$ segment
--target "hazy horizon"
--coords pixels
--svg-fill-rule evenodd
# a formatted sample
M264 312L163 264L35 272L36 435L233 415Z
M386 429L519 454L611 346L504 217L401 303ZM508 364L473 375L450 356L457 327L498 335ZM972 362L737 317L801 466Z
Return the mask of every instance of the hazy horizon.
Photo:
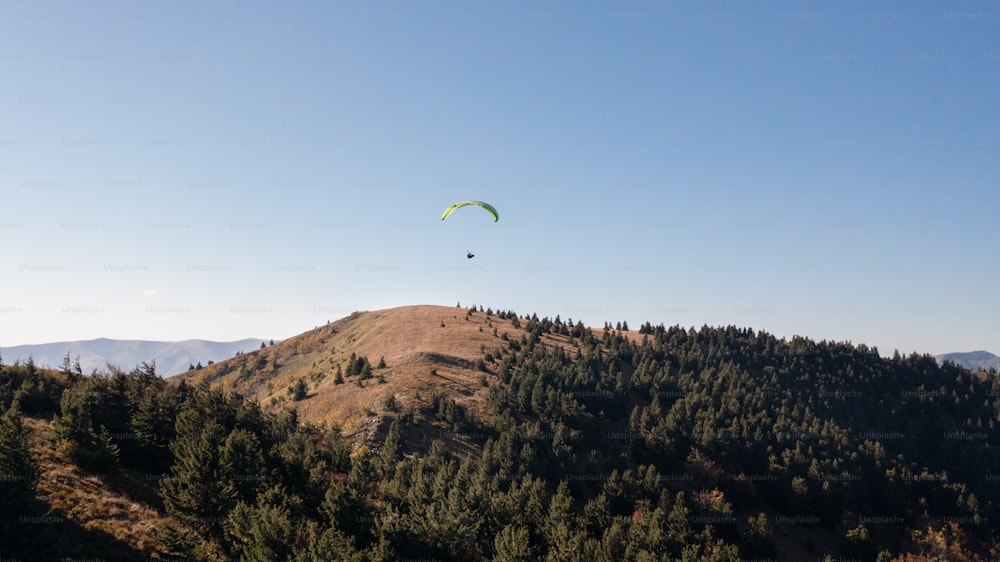
M12 358L2 354L14 354L13 360L25 361L28 357L17 355L19 349L28 348L61 345L69 345L101 341L147 343L171 343L180 344L192 342L215 344L232 344L250 341L255 342L279 342L309 332L315 328L310 328L284 338L259 338L247 337L228 340L212 340L197 338L189 338L181 340L118 339L101 337L78 340L72 340L33 342L8 346L0 346L0 356L9 364ZM937 356L971 354L984 352L996 356L1000 356L987 349L956 350L930 354ZM62 361L65 351L60 351L58 361L52 360L44 365L50 368L58 368L57 363ZM894 350L879 349L880 354L884 357L890 357L894 354ZM638 330L641 325L628 325L629 330ZM530 315L532 312L513 311L521 315ZM588 326L596 330L602 330L603 326ZM330 320L332 322L343 319L350 315ZM681 326L685 328L700 328L700 326ZM916 353L931 353L917 350ZM856 344L862 344L866 342L852 342ZM811 339L808 335L799 335ZM494 309L498 312L503 309ZM616 322L610 322L613 326Z

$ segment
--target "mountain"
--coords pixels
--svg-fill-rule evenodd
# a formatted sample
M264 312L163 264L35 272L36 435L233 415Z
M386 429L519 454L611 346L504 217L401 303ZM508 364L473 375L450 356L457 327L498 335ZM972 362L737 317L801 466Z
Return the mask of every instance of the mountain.
M282 407L292 404L290 391L301 378L307 386L307 398L293 403L303 421L341 424L347 436L370 437L386 426L392 414L383 404L390 397L403 409L436 391L454 398L458 404L477 414L485 410L488 390L481 380L486 374L476 364L488 352L499 353L509 340L528 335L529 331L514 326L519 321L479 312L472 314L465 308L430 305L413 305L378 311L359 312L262 349L257 349L180 376L194 383L205 380L215 385L237 391L266 405ZM367 359L372 369L372 378L361 383L336 384L338 368L345 377L352 357ZM563 345L568 338L546 334L544 339L547 344ZM376 368L381 360L385 362L385 368Z
M109 364L129 369L144 362L156 361L157 374L167 377L186 371L193 364L218 361L232 357L238 352L244 352L261 347L261 339L245 339L228 342L219 342L195 339L176 342L135 340L120 340L101 338L92 340L59 342L43 344L13 346L0 348L5 363L12 363L19 359L24 363L30 356L37 365L59 369L68 351L72 362L79 356L81 369L85 375L96 369L101 370Z
M935 358L940 364L946 361L950 361L966 368L973 370L981 370L986 371L993 369L1000 371L1000 357L987 351L974 351L972 352L960 352L937 355Z
M0 552L21 559L65 559L122 549L114 558L291 560L295 559L476 561L501 560L860 560L995 559L1000 551L1000 503L997 498L999 379L924 355L885 357L866 345L781 337L737 326L689 328L645 324L633 331L500 311L422 305L358 313L278 343L163 380L139 369L102 377L72 377L22 364L0 366L0 407L16 403L25 418L22 428L13 415L0 418L0 466L14 466L0 482L20 495L1 494L10 536L23 538L16 548ZM33 492L23 449L26 435L42 473Z

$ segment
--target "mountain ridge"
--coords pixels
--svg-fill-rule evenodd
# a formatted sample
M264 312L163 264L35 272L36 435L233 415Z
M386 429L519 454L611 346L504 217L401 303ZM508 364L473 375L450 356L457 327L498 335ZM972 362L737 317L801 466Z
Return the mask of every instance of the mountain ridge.
M262 339L248 338L231 341L218 341L198 339L190 339L177 341L139 340L122 340L102 337L89 340L65 341L4 347L0 349L5 362L11 363L17 360L24 362L30 357L38 365L59 369L68 351L72 363L79 356L81 370L84 374L103 369L109 364L127 369L144 362L156 361L157 373L166 378L184 372L193 364L224 360L234 356L238 352L245 352L260 346Z
M953 352L934 356L940 365L945 361L951 361L963 367L973 370L980 370L987 371L991 369L1000 370L1000 356L984 350L979 350L970 352Z

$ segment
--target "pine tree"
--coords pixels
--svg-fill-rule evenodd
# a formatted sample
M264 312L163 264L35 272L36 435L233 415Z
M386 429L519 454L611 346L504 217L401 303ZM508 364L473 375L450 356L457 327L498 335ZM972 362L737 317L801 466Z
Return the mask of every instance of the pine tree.
M692 535L692 531L689 516L689 509L686 507L683 492L678 492L675 499L673 507L667 518L667 536L674 546L682 546L688 542Z
M327 527L310 546L308 560L352 561L371 560L374 558L363 557L354 546L354 538L335 527Z
M772 558L777 556L777 551L772 539L772 533L768 519L765 513L761 512L756 516L750 516L748 519L748 524L744 534L744 552L748 557L763 558Z
M239 502L229 514L225 526L226 537L234 553L240 560L292 560L294 539L297 533L291 517L291 509L287 492L278 485L259 496L255 504Z
M390 476L395 468L396 464L402 457L402 422L400 417L396 416L390 424L387 435L383 443L380 459L381 472L386 477Z
M349 376L354 376L359 374L361 369L360 360L357 356L353 351L347 362L346 375Z
M177 420L177 437L170 446L175 458L170 477L161 481L161 490L167 512L190 525L204 535L217 535L221 529L221 518L234 505L237 494L230 481L222 476L221 449L226 437L221 426L213 421L202 424L200 418L188 409L180 413Z
M70 353L71 352L67 351L63 358L61 369L61 373L68 378L72 375L72 368L71 362Z
M293 401L300 401L306 398L308 391L308 387L303 378L299 378L293 386L289 388L289 393L291 396Z
M568 483L564 480L558 484L556 494L552 497L544 526L544 534L549 547L547 559L553 561L575 559L581 554L583 534L578 533L572 507L573 499L569 492Z
M265 459L261 445L257 435L241 428L232 431L223 444L220 461L220 471L223 478L235 492L238 499L251 503L256 500L257 494L263 483L270 479L266 469Z
M194 559L195 549L201 539L195 532L188 529L179 529L173 522L167 522L157 536L157 541L160 548L167 554L173 557L177 557L187 559Z
M135 435L136 459L127 459L133 462L138 462L147 468L163 471L168 470L173 459L168 446L175 436L175 419L180 406L178 402L180 393L176 390L171 389L147 393L140 399L131 419L131 432Z
M119 454L118 448L109 436L106 424L97 426L94 418L102 416L102 407L107 405L106 395L101 390L95 378L77 386L72 392L64 392L60 401L60 413L53 418L53 425L57 441L80 465L90 469L104 469L117 465Z
M25 513L35 495L35 489L38 479L38 469L23 427L20 410L14 405L0 417L0 511L3 515L0 528L4 528L6 534L8 523L12 524L17 521L17 515Z
M530 536L526 528L514 525L507 525L496 534L494 541L494 554L493 561L498 562L522 562L536 559L535 553L530 543Z

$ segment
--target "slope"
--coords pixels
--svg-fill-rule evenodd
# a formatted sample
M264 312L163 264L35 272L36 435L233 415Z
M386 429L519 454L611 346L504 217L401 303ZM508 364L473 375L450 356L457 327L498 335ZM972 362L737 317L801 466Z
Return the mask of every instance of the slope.
M301 379L308 389L305 398L294 403L302 421L339 424L345 436L354 437L366 431L370 435L379 429L379 421L388 411L387 400L395 400L396 409L405 409L436 391L450 397L473 414L483 412L488 389L483 382L485 364L476 365L484 355L508 347L504 338L518 339L528 334L513 315L434 305L413 305L378 311L360 312L262 349L256 350L176 377L194 383L204 381L238 392L270 406L284 407L292 403L293 386ZM336 384L337 370L347 375L352 356L368 358L373 374L368 380L348 376L344 384ZM544 339L547 344L566 345L566 338L546 333ZM383 359L385 367L377 367Z

